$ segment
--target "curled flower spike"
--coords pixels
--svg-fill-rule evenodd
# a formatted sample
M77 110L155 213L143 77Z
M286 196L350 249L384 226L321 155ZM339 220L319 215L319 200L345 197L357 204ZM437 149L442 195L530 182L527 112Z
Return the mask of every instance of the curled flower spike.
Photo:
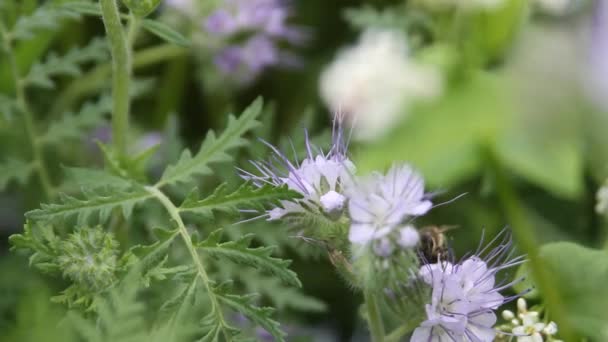
M414 332L411 342L446 341L489 342L493 341L496 334L494 327L497 319L494 311L503 304L520 296L504 297L500 292L505 289L524 279L522 278L496 285L496 274L500 271L514 267L525 262L524 256L512 257L512 241L509 233L501 233L485 248L457 263L445 261L421 266L419 273L420 277L431 289L431 296L425 307L426 313L426 318ZM489 247L503 235L498 246L487 252Z
M261 175L257 175L240 169L241 177L261 187L265 184L270 184L274 186L282 186L286 185L291 189L301 194L303 198L292 201L281 201L282 207L273 208L264 215L269 220L277 220L289 215L293 215L311 213L325 215L332 219L340 218L346 205L347 199L344 193L344 188L355 171L355 166L348 158L346 154L348 144L344 138L341 124L338 119L334 124L332 146L327 153L311 145L310 140L307 133L305 140L307 154L305 159L300 163L290 161L288 157L271 144L264 142L272 151L271 161L251 161L253 165Z
M352 221L349 234L349 240L354 244L364 246L375 242L374 248L378 255L386 254L392 246L388 241L389 235L395 235L394 240L400 246L404 248L413 248L418 244L420 237L418 231L406 222L408 218L423 215L431 209L432 204L424 190L424 179L407 164L402 165L394 165L386 174L374 173L369 177L360 179L349 191L349 213Z

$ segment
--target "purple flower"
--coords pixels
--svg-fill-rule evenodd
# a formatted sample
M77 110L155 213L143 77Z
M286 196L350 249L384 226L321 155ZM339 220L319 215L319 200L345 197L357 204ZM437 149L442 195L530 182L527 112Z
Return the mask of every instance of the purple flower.
M499 306L518 297L518 296L505 297L499 292L524 279L521 278L502 284L496 284L495 279L497 272L522 264L526 259L522 256L512 258L511 248L512 242L509 234L504 234L503 238L497 247L486 254L487 247L473 255L457 263L445 261L421 266L419 274L423 282L430 286L431 292L430 300L425 306L426 318L415 331L411 339L412 342L442 341L451 341L492 342L497 332L493 327L496 322L496 316L494 312ZM490 243L491 244L499 239L502 233ZM479 256L485 254L484 259Z
M223 6L208 16L203 25L206 31L210 33L221 42L221 46L215 55L214 62L224 73L229 74L242 83L248 83L269 67L276 66L292 67L299 65L299 60L294 56L281 50L278 46L279 41L285 41L292 44L301 44L307 39L307 33L301 28L288 25L287 20L291 14L286 2L279 0L226 0Z
M311 145L307 133L305 142L307 153L306 158L300 163L296 161L292 162L274 146L268 143L264 142L273 152L270 161L252 161L252 165L256 168L260 176L240 169L242 177L261 187L265 184L270 184L274 186L285 186L301 194L303 198L292 201L281 201L282 207L277 207L262 215L270 220L276 220L288 215L311 213L325 215L335 220L341 216L347 200L344 194L344 189L355 170L354 164L349 160L346 154L347 144L344 139L340 121L334 124L332 147L325 153L321 150Z
M412 248L416 246L419 240L419 234L413 226L407 224L407 220L415 216L423 215L431 209L432 204L424 190L424 179L407 164L402 165L395 165L385 174L375 173L368 177L359 179L354 186L349 189L349 212L351 219L351 225L349 235L349 239L353 244L365 246L374 241L380 246L389 247L384 240L393 235L396 243L405 248ZM385 252L388 248L379 248ZM374 246L377 253L379 246Z

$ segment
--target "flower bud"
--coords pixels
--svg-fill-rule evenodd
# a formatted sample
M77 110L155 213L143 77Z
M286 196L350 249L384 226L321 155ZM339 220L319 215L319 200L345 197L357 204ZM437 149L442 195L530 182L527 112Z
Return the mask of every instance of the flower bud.
M123 4L132 12L139 17L145 17L156 9L160 3L161 0L122 0Z

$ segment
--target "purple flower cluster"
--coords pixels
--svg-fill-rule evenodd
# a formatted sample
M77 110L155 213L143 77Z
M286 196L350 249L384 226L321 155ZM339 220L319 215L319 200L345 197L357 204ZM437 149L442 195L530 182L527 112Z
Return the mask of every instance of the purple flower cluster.
M445 341L489 342L493 341L496 334L494 327L497 319L494 311L503 304L520 296L505 297L499 292L524 279L522 278L501 284L496 284L496 275L499 271L514 267L525 262L524 256L512 257L512 242L509 234L502 234L490 242L489 247L503 235L503 239L497 247L486 253L487 247L471 256L457 263L445 261L421 266L419 274L423 282L430 286L431 292L430 301L425 305L426 318L415 331L411 339L412 342Z
M220 70L244 83L248 82L256 78L264 70L274 65L290 67L296 66L300 63L296 56L279 48L278 44L283 41L292 44L301 44L308 38L304 29L287 24L287 20L291 14L290 9L286 2L281 0L225 0L223 6L212 13L206 20L204 24L206 31L224 43L214 56L214 61Z

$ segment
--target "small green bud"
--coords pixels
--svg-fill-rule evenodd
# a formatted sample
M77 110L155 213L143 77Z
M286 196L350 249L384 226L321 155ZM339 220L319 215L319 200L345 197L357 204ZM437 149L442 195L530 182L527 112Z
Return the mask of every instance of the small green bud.
M65 277L71 280L75 283L95 291L106 289L115 281L118 268L118 243L111 234L107 233L100 227L93 228L82 228L69 235L67 239L63 241L58 249L61 254L57 257L57 262Z
M145 17L154 11L159 5L161 0L122 0L123 4L128 7L130 11L139 17Z

